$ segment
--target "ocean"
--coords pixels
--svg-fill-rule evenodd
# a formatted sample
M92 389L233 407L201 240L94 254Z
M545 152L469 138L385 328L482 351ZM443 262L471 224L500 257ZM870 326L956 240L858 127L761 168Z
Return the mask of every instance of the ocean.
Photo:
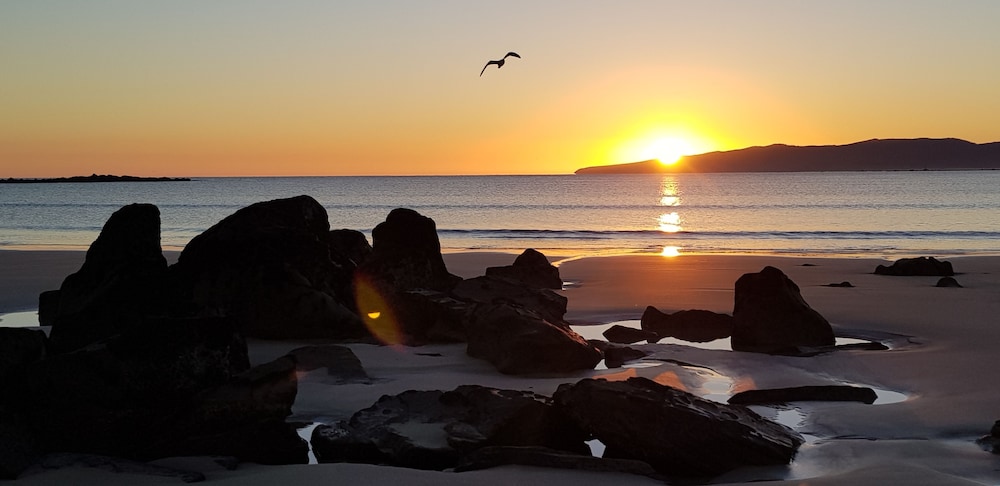
M898 171L888 172L732 173L719 174L492 176L200 178L187 182L149 182L0 184L0 249L87 249L113 211L129 202L155 203L161 211L161 243L164 249L182 249L190 239L231 213L252 203L304 194L312 196L327 209L331 227L361 230L371 240L371 231L394 207L409 207L435 220L443 251L480 250L515 251L533 247L548 254L566 256L632 253L673 254L694 253L812 255L867 257L946 256L1000 254L1000 171Z

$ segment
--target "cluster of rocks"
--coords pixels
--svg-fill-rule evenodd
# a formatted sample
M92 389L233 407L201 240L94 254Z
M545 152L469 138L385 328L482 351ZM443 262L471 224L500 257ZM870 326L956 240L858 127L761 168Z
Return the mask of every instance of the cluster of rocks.
M54 452L90 453L140 460L179 455L221 455L265 464L306 462L308 446L285 421L297 393L296 370L308 369L315 355L301 352L251 369L245 338L287 339L316 338L404 345L438 342L468 342L468 354L488 360L504 373L559 372L593 368L602 358L601 351L572 331L563 319L567 299L552 290L562 288L558 272L541 253L529 249L510 266L490 269L480 278L465 280L446 271L433 220L408 209L395 209L374 229L372 246L358 230L331 230L325 209L311 197L302 196L253 204L232 214L190 241L174 265L168 265L161 250L159 209L151 204L130 204L111 215L78 272L66 277L60 289L43 293L39 300L39 321L52 329L47 337L40 331L3 329L0 380L0 477L13 477L44 454Z
M832 327L824 317L809 306L801 295L799 287L779 269L769 266L756 273L743 274L735 283L734 310L732 316L704 310L682 310L672 314L664 313L652 306L646 308L640 320L640 330L621 326L612 326L603 334L611 342L629 344L645 340L651 344L669 336L692 342L706 342L730 337L733 350L777 354L803 355L834 346L835 338Z
M787 464L794 456L803 439L790 429L764 419L743 406L715 403L644 378L631 378L625 381L587 380L561 385L551 399L529 392L495 389L468 384L451 391L409 391L393 396L385 396L369 408L357 412L348 420L315 429L311 440L319 462L357 462L427 469L467 470L506 464L525 464L632 473L653 476L710 477L737 467ZM606 445L603 458L592 457L586 441L596 439Z

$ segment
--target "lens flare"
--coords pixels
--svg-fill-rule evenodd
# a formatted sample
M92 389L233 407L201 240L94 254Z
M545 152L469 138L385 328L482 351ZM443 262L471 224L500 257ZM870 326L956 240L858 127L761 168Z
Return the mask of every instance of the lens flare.
M403 345L403 334L389 304L368 276L356 274L354 282L356 306L364 324L375 338L386 345Z

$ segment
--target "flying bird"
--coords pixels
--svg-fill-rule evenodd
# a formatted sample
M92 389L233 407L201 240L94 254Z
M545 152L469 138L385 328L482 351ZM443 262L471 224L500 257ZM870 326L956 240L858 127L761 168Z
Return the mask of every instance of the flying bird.
M504 57L499 60L491 60L487 62L480 74L481 77L488 66L493 64L497 65L498 69L504 65L506 58L511 56L521 58L521 56L514 52L508 52Z

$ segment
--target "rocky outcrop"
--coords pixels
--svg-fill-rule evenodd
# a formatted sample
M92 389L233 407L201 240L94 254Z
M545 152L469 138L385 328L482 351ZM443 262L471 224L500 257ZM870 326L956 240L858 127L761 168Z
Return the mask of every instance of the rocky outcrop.
M623 344L632 344L641 341L646 341L650 343L656 342L661 337L656 333L648 330L638 329L616 324L605 330L602 334L608 342Z
M712 476L742 466L781 465L791 461L803 439L790 429L765 419L744 407L715 403L676 389L658 384L646 378L631 378L626 381L609 382L604 380L586 379L574 384L561 385L553 397L555 406L580 427L606 445L605 457L642 460L666 476Z
M920 257L916 258L905 258L897 260L890 266L878 265L873 273L879 275L904 276L940 276L945 277L954 275L952 264L947 261L939 261L932 257Z
M413 210L404 208L398 208L391 211L384 222L378 224L372 231L373 247L372 256L360 267L360 272L379 284L379 288L390 287L399 291L414 289L448 290L462 279L448 272L442 256L435 221Z
M349 420L333 425L316 427L312 437L313 450L319 462L356 462L438 470L455 467L466 454L487 446L539 446L577 452L585 452L584 436L554 413L548 398L528 392L496 389L464 384L452 391L408 391L392 396L383 396L373 406L355 413Z
M743 274L735 283L735 302L733 316L732 350L771 353L780 353L789 348L831 346L836 343L832 328L825 318L809 306L802 297L796 284L777 268L768 266L758 273Z
M200 316L228 316L237 318L246 336L266 338L355 338L368 335L358 316L353 310L352 277L354 269L332 262L329 240L329 225L325 209L311 197L300 196L253 204L234 213L191 240L171 269L180 300L189 313Z
M602 358L600 351L566 326L556 325L529 309L501 304L486 304L478 306L469 327L467 355L491 362L501 373L512 374L566 372L594 368Z
M664 313L652 306L648 306L641 317L640 325L643 330L651 331L657 334L659 338L670 337L692 342L707 342L730 337L733 331L733 319L731 315L717 313L705 310L683 310L670 314Z
M1000 420L997 420L993 425L989 434L977 439L977 443L985 450L994 454L1000 454Z
M66 277L56 295L49 294L46 299L40 299L40 314L51 324L50 345L53 352L68 352L117 334L143 316L162 315L165 311L164 293L167 265L160 246L160 217L158 208L150 204L130 204L115 211L105 224L98 237L88 250L83 264L79 271Z
M46 358L46 336L43 331L30 329L0 327L0 387L3 386L5 375L11 370L31 364Z
M534 288L562 289L563 282L559 274L558 268L552 265L543 254L533 249L527 249L516 258L512 265L501 267L490 267L486 269L485 276L490 277L510 279L517 281Z
M296 395L295 362L288 359L253 369L249 369L246 345L230 319L148 319L133 324L116 336L72 353L51 356L9 374L0 398L0 408L17 417L30 434L38 453L73 451L142 460L182 455L228 455L251 461L269 463L306 462L307 447L285 421Z
M806 386L783 388L746 390L735 394L727 401L731 404L751 405L756 404L777 404L801 401L851 401L872 404L877 398L876 392L872 388L843 385L825 385L823 386Z
M964 288L955 278L951 277L942 277L936 282L935 287L942 288Z

